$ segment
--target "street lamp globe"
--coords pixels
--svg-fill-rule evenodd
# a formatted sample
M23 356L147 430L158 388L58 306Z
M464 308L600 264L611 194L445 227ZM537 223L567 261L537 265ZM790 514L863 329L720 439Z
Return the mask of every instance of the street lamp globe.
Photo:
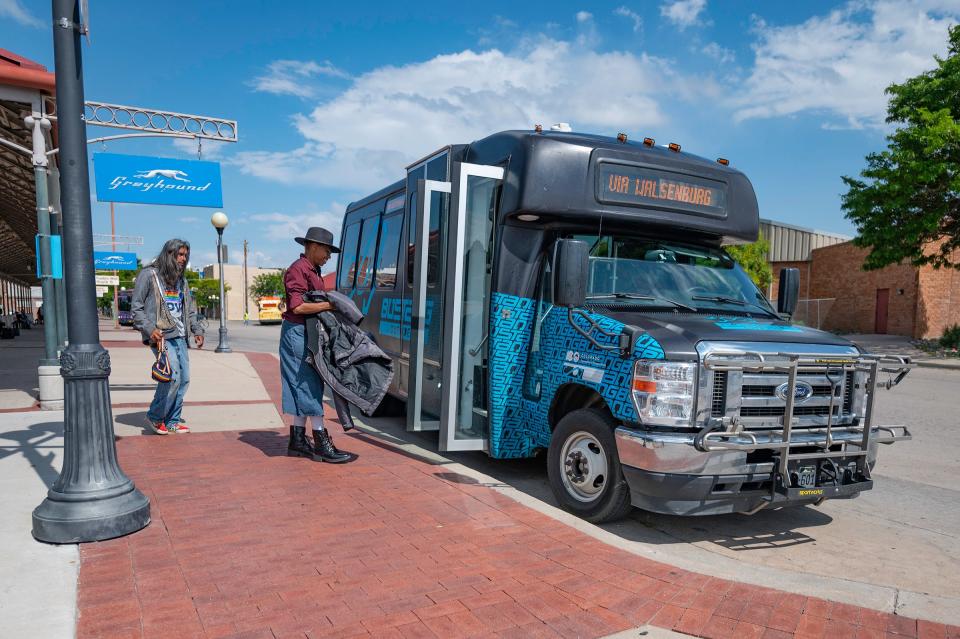
M221 211L216 211L211 217L211 223L218 231L222 231L228 224L228 216Z

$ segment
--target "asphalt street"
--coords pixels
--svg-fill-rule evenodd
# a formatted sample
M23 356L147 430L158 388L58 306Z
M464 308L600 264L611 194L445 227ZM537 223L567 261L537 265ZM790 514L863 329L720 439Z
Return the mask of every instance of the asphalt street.
M953 598L960 590L960 508L960 493L954 480L960 464L960 371L917 368L896 388L878 394L878 423L909 425L915 439L881 448L873 490L861 494L857 499L827 501L823 505L762 511L753 516L733 515L686 518L635 511L627 520L603 526L607 531L628 540L646 543L676 553L690 547L752 566L763 566L802 574L821 575L859 583L887 586L911 593ZM480 471L539 500L556 506L547 482L544 458L516 461L493 460L480 453L446 453L445 457ZM280 327L229 323L232 348L275 353ZM437 451L435 433L404 433L401 418L376 420L378 427L425 449ZM217 337L212 326L211 341Z

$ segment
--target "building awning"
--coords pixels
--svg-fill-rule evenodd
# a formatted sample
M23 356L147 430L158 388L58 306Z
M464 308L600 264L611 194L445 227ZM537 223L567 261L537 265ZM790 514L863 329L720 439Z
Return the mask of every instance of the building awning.
M37 230L35 178L32 157L6 145L0 145L0 235L0 275L31 285L38 284L35 271L35 237ZM31 95L50 102L49 111L53 109L51 97L55 89L54 75L36 63L0 48L0 90L0 108L0 139L26 149L32 149L32 136L23 119L32 113Z

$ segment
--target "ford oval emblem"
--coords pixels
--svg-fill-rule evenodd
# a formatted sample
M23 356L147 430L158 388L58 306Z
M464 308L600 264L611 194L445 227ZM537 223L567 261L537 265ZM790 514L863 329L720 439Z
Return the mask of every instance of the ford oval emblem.
M808 383L803 381L797 380L795 384L794 393L794 401L799 404L810 398L813 394L813 387ZM782 400L786 402L789 383L784 383L775 388L775 395Z

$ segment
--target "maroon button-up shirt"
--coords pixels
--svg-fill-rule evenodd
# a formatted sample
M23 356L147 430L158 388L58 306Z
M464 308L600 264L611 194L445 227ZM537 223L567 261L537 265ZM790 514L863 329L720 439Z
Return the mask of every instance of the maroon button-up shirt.
M320 290L326 290L319 272L302 253L299 258L289 266L284 276L285 298L285 305L286 309L282 315L283 319L296 324L305 324L306 316L296 314L292 311L304 302L303 296L309 291Z

